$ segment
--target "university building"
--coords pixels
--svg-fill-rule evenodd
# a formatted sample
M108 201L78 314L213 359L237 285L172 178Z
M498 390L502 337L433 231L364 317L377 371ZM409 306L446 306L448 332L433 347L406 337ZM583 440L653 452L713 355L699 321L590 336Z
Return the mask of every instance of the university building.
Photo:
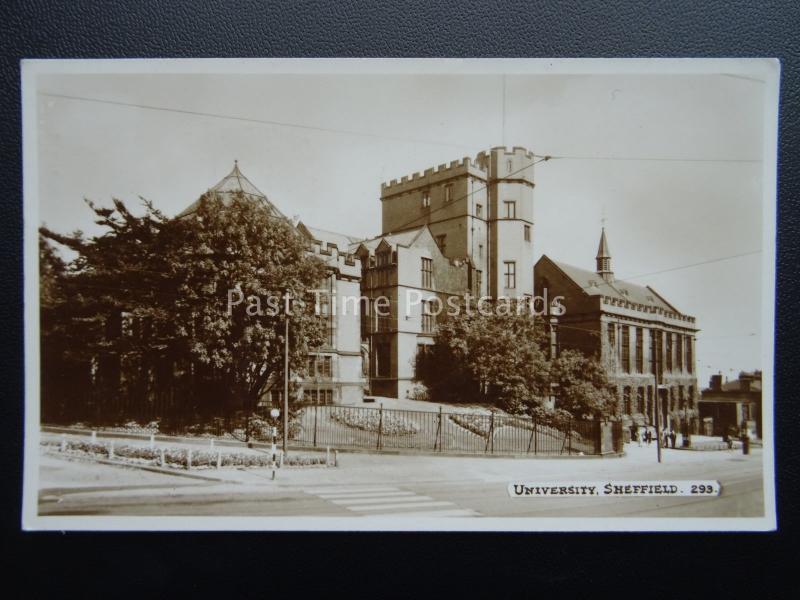
M604 362L618 395L620 413L641 424L655 423L656 410L661 409L661 422L680 427L680 420L696 415L697 388L694 361L695 318L682 313L653 289L614 278L605 230L601 234L595 272L543 257L533 266L533 203L535 155L523 148L497 148L385 183L381 185L382 234L365 240L297 223L296 230L306 239L309 250L329 267L320 306L327 323L327 341L309 357L309 375L301 381L304 400L323 403L358 403L364 394L402 398L424 393L414 379L417 356L434 342L435 318L430 312L434 303L447 307L448 299L465 295L518 298L531 297L546 290L549 297L562 296L566 311L557 322L557 347L577 349ZM235 166L232 172L209 191L224 197L239 192L262 201L277 218L287 218ZM358 307L341 305L344 298L360 298ZM271 400L280 402L282 390L275 390ZM653 364L658 368L658 403ZM178 216L192 213L193 205Z
M472 159L468 157L393 180L381 186L382 235L350 247L363 265L362 294L371 300L384 296L390 299L390 315L381 317L373 313L362 321L362 338L369 354L370 394L407 398L415 393L414 370L417 354L433 343L434 317L425 313L434 296L446 306L447 299L453 296L533 297L533 200L535 155L523 148L494 147Z
M643 286L614 278L607 238L603 228L594 271L555 261L544 254L535 265L534 275L537 294L542 295L546 289L548 297L563 296L564 314L558 317L557 328L558 349L574 349L598 358L604 364L617 395L619 412L628 422L633 421L641 425L655 424L656 410L660 410L660 424L681 431L688 425L696 432L697 386L695 364L695 318L681 312L650 286Z

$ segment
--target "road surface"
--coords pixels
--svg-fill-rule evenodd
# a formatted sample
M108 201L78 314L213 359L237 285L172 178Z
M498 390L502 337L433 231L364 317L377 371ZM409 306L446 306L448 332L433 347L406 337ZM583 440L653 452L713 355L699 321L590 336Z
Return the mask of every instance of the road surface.
M760 449L747 456L731 451L704 452L667 449L662 465L655 461L655 446L640 448L628 445L626 457L599 459L525 459L364 454L340 454L339 468L282 469L274 482L268 469L239 470L231 469L196 471L221 480L209 481L65 458L57 453L43 453L40 457L40 487L38 507L40 516L73 515L162 516L311 516L364 518L369 516L452 517L758 517L764 515L762 460ZM650 480L668 481L717 479L723 487L719 497L565 497L510 498L507 489L509 482L550 481Z

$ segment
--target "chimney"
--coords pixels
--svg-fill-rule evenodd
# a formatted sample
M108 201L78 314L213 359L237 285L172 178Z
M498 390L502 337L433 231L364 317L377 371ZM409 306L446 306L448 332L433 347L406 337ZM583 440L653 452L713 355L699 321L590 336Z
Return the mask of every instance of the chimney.
M711 391L722 391L722 373L718 374L711 375L709 387Z

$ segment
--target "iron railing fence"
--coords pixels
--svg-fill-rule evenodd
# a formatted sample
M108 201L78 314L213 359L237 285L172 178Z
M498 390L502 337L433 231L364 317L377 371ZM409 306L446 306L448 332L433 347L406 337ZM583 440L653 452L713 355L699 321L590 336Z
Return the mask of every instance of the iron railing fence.
M586 421L572 420L559 424L547 424L529 416L421 411L335 405L304 405L294 412L289 438L293 445L387 451L399 450L459 454L534 455L597 455L622 451L622 430L620 422Z
M298 404L292 407L289 425L289 441L292 446L383 451L398 451L452 454L501 455L596 455L621 452L623 441L622 422L571 420L558 423L539 421L532 416L459 412L421 411L324 404ZM175 406L169 397L161 397L148 404L129 405L125 402L103 402L87 408L78 419L46 419L47 424L58 425L70 424L112 431L142 434L156 433L233 439L241 441L270 441L274 425L281 434L282 417L276 420L269 416L270 406L260 406L255 413L236 411L224 416L209 415Z

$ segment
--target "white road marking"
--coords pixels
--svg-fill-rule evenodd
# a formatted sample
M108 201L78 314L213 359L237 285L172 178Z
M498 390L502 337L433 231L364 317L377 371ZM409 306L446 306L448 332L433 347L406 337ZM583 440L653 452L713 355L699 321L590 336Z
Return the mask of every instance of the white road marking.
M415 503L421 501L429 501L434 499L424 496L411 495L413 496L399 497L369 498L337 499L331 501L333 504L344 505L348 507L358 505L374 504L409 503Z
M305 488L304 492L316 496L333 504L364 516L390 516L423 518L430 517L470 517L481 516L477 511L459 508L455 503L448 501L438 501L431 497L418 494L412 491L402 490L396 487L380 486L338 486L332 485L327 487Z
M411 508L426 508L440 506L454 506L453 503L445 501L434 501L430 502L420 502L411 504L409 503L396 504L376 505L354 506L348 506L347 509L354 511L368 511L396 509Z

